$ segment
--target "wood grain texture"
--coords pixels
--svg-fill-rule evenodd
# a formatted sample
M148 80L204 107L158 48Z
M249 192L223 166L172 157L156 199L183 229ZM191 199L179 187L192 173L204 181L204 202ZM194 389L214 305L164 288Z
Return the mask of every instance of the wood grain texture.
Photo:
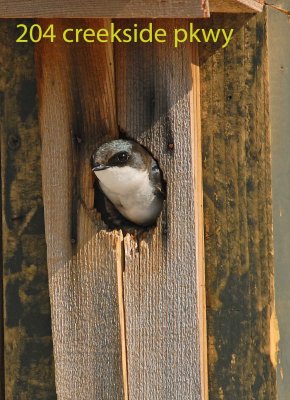
M103 223L93 210L94 199L93 180L90 164L90 157L96 146L116 136L117 132L116 120L112 53L110 47L105 45L66 45L61 41L53 44L41 43L37 50L38 77L40 104L40 117L42 140L42 173L50 291L52 310L52 319L57 391L58 400L124 399L122 367L121 340L118 296L117 269L121 269L121 247L122 235L117 232L105 232ZM60 21L53 21L58 31L68 24L79 27L97 22L88 20ZM103 27L105 23L99 19L98 24ZM52 21L44 21L47 25Z
M106 2L86 0L81 2L78 0L71 0L64 2L58 2L55 0L49 0L44 3L43 0L36 0L32 2L28 0L23 1L17 0L0 0L0 16L7 18L59 18L63 17L68 18L147 18L154 16L154 18L199 18L208 17L210 12L253 12L262 11L264 2L263 0L170 0L163 1L150 0L145 3L140 0L109 0Z
M61 17L70 18L108 18L153 17L180 17L184 18L203 17L208 16L209 12L208 7L208 0L148 0L144 2L140 0L109 0L105 1L95 0L85 0L81 1L77 0L68 0L64 2L60 2L56 0L49 0L44 2L43 0L34 0L33 2L29 0L0 0L0 16L7 18L27 17L50 18L57 18Z
M262 0L210 0L210 11L212 12L225 13L248 13L261 12L263 9L264 1Z
M289 347L290 335L290 271L289 267L290 253L289 243L290 237L289 231L290 217L290 186L289 177L290 163L289 159L290 143L289 127L290 123L290 93L289 89L290 83L290 54L289 50L290 34L289 18L283 13L271 7L267 7L269 44L269 73L270 95L270 115L272 144L271 148L272 162L273 221L274 239L275 292L276 317L272 312L272 359L276 368L277 380L277 393L280 400L288 398L290 391L290 351ZM279 45L276 44L279 39Z
M205 334L202 330L201 314L205 318L205 310L199 310L202 306L202 277L203 269L199 264L197 243L199 236L196 215L201 214L194 208L200 206L193 201L197 184L194 168L201 172L201 167L195 157L195 140L199 137L193 129L199 124L192 121L200 116L192 113L199 109L193 94L198 88L193 86L192 72L193 50L189 43L174 50L170 38L166 44L140 45L115 45L115 56L118 120L120 127L132 138L148 148L160 163L167 185L167 199L166 206L154 230L137 238L130 234L125 237L124 295L126 318L126 332L128 359L128 380L129 398L134 400L143 399L153 400L164 399L207 399L205 380L206 368L204 358ZM164 27L168 32L172 32L174 27L188 27L188 21L176 20L154 21L154 25ZM120 27L129 26L134 23L145 24L149 21L134 20L115 21Z
M272 219L271 210L271 182L268 77L268 61L265 20L265 16L260 14L254 17L229 15L213 16L207 23L212 28L220 26L235 28L235 35L226 49L221 49L220 44L200 47L201 99L203 152L205 239L207 301L208 333L209 385L210 399L276 399L275 370L270 357L270 319L273 303L272 279L273 269Z
M34 47L28 44L20 45L16 44L15 21L2 21L0 32L0 116L1 150L2 233L4 290L4 333L5 379L5 400L23 400L36 399L51 400L56 399L53 364L50 313L44 229L40 158L40 140L37 116L36 88L34 64Z

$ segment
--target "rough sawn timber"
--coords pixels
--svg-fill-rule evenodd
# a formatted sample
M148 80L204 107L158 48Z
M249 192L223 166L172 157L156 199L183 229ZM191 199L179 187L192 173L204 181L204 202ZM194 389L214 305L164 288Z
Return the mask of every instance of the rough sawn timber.
M111 0L103 1L97 0L93 1L89 0L68 0L64 2L60 2L56 0L50 0L46 1L40 0L31 1L27 0L0 0L0 16L6 18L58 18L62 17L69 18L147 18L153 17L158 18L199 18L208 17L210 12L238 12L236 13L248 12L252 13L262 11L264 2L263 0L166 0L147 0L146 2L139 0Z
M68 0L65 2L60 2L56 0L37 0L33 1L25 0L0 0L0 14L2 18L90 18L148 18L152 17L157 18L199 18L208 17L210 12L235 12L239 13L248 12L252 13L262 11L264 2L263 0L161 0L147 0L147 2L139 0L111 0L103 1L97 0L93 1L89 0Z
M273 311L273 252L271 198L271 175L267 36L265 15L259 14L255 16L243 15L216 15L206 22L211 29L219 26L236 29L230 44L223 50L220 43L200 47L201 107L203 157L205 236L205 250L208 334L209 394L210 400L231 399L276 399L276 383L275 370L271 360L270 322Z
M1 375L6 378L1 389L0 398L8 400L27 399L52 400L56 399L52 349L50 311L47 270L41 178L40 156L41 152L39 129L37 117L36 83L34 61L34 47L29 43L19 46L16 41L15 21L2 21L0 35L0 122L1 144L1 187L2 197L1 256L3 263L4 327L4 349L0 343L0 352L4 352L4 365L0 365ZM21 21L29 25L30 21Z
M197 188L202 189L197 180L201 180L201 166L195 152L199 136L196 130L199 126L198 87L192 85L198 78L192 76L193 57L198 58L192 46L187 43L174 50L170 36L166 44L119 44L115 46L115 57L118 121L121 128L127 135L147 147L160 163L167 185L167 200L165 209L155 229L138 237L127 235L125 241L124 297L126 316L126 331L128 362L128 390L130 399L139 400L143 399L158 400L168 399L199 400L207 398L205 313L202 246L201 234L202 224L202 205L194 203ZM182 20L154 21L155 26L164 27L170 35L175 27L188 28L189 21ZM130 26L134 23L146 25L147 20L115 21L119 27ZM198 74L198 67L194 67L193 73Z
M118 269L122 268L121 245L122 236L119 232L105 233L103 223L93 210L94 198L93 179L89 161L93 150L98 145L116 136L117 132L112 57L110 45L67 45L61 40L55 43L41 42L37 49L38 78L40 105L40 121L42 141L42 172L50 295L51 299L56 381L58 400L86 400L90 399L115 400L124 399L124 386L122 370L121 335L118 299ZM53 20L58 33L66 26L82 27L96 22L91 20L57 21ZM98 20L99 26L105 26L106 22ZM42 21L45 26L53 21Z
M262 0L209 0L210 4L210 11L212 12L223 13L250 13L259 12L263 10L264 1Z
M272 313L272 355L273 363L276 368L277 384L277 393L278 399L288 399L290 391L290 350L289 346L290 336L290 270L289 266L290 260L290 233L289 229L290 219L290 182L289 178L290 164L289 152L290 148L290 137L289 133L290 119L290 93L289 89L290 83L290 54L289 50L290 36L290 26L289 22L290 8L290 1L270 1L280 7L278 9L268 5L267 10L267 16L269 40L269 74L270 96L270 108L272 172L273 220L274 249L275 293L275 302L276 314Z
M24 17L35 18L57 18L61 17L70 18L116 18L133 17L137 18L148 17L172 17L189 18L206 17L209 13L207 0L148 0L145 2L141 0L109 0L105 1L97 0L68 0L61 2L57 0L36 0L32 1L28 0L0 0L0 13L1 17L10 18Z

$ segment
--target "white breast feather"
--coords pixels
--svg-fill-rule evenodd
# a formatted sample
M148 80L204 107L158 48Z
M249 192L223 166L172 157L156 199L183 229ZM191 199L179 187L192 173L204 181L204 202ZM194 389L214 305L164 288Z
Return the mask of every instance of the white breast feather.
M123 167L113 167L100 171L94 172L100 181L100 186L104 193L119 211L119 212L129 220L138 224L148 224L153 223L160 211L163 203L154 195L154 189L150 182L148 172L146 171L138 170L129 166L125 166Z

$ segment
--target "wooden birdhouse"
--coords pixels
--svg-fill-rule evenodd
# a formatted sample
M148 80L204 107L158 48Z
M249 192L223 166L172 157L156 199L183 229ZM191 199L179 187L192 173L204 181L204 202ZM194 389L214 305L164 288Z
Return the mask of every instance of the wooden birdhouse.
M2 222L2 321L2 399L116 400L235 399L273 399L284 384L276 387L277 353L277 320L274 313L271 158L270 115L276 121L275 107L270 110L269 75L277 59L269 57L269 23L284 7L264 6L263 1L245 0L150 0L145 3L138 0L76 1L13 1L1 3L0 92ZM124 229L109 229L95 206L94 180L90 165L90 157L95 148L122 135L136 141L148 149L162 168L167 190L164 208L154 228L135 232ZM280 175L278 160L272 176ZM279 191L273 191L274 200L279 202ZM280 158L274 150L273 161Z

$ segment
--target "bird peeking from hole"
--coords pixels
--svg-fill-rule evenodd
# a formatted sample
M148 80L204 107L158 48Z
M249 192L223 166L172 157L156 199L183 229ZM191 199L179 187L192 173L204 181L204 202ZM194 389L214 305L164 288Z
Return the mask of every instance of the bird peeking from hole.
M132 224L143 227L149 227L154 225L163 207L163 202L165 198L165 184L162 177L162 173L156 161L148 151L138 143L131 140L118 139L105 143L95 150L91 158L91 164L92 170L98 179L98 185L104 195L102 206L95 204L96 208L101 212L104 220L109 227L120 227Z

